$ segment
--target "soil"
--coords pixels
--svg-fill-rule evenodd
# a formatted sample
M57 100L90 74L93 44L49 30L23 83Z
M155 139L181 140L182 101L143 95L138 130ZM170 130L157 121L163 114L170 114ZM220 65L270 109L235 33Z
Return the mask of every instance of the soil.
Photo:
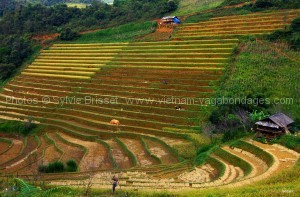
M178 159L171 153L165 147L159 143L148 139L145 139L146 144L147 143L150 150L152 154L156 155L157 157L161 159L163 164L167 164L176 163L178 162Z
M132 167L133 166L132 162L129 157L124 151L122 148L115 140L111 139L109 140L105 140L105 142L109 144L111 148L113 156L113 157L121 170L126 169L128 169Z
M15 139L10 139L13 141L13 145L8 151L3 154L0 155L0 165L2 168L1 164L2 164L17 156L21 151L23 146L23 141Z
M80 167L81 171L87 171L99 169L113 169L113 166L109 159L109 157L108 152L104 146L96 142L85 141L80 139L74 138L65 134L60 133L61 136L65 139L73 143L81 145L87 148L88 152L84 159L80 164Z
M6 148L8 148L10 144L5 142L0 142L0 156L2 152L6 150L8 149Z
M71 159L73 159L79 164L81 161L84 155L84 153L80 148L73 146L70 145L65 143L58 138L57 137L55 133L49 133L49 136L55 141L57 145L64 153L62 157L61 156L61 161L65 162Z
M137 158L139 165L142 166L152 165L156 163L156 161L147 154L142 145L140 140L132 139L120 138L121 141L126 144L128 148Z

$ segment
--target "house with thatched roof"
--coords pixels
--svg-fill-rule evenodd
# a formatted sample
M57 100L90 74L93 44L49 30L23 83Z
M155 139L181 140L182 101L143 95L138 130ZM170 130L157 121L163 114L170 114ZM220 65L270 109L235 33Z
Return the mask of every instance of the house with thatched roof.
M261 120L255 123L254 129L257 133L257 136L260 137L264 137L270 139L281 135L288 134L289 132L290 125L294 122L291 118L286 115L282 113L278 113L273 115L272 115L267 118Z

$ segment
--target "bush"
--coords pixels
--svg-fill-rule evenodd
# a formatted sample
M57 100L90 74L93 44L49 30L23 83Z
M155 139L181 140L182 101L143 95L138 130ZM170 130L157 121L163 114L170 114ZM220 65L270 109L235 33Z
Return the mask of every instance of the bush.
M300 32L300 17L299 17L295 19L291 22L291 23L290 27L291 31L296 32Z
M290 47L295 50L300 50L300 32L298 33L294 33L290 39L289 42Z
M55 161L55 162L50 163L47 165L43 165L39 166L39 169L38 170L43 173L58 173L63 172L65 171L65 167L63 163L64 162L59 161Z
M288 30L277 30L275 31L271 34L267 36L267 39L271 41L283 40L288 42L290 47L295 50L300 50L300 17L294 19L291 24Z
M62 30L60 36L60 40L66 41L70 41L75 39L79 37L79 34L76 32L75 32L69 28L65 28L67 29Z
M15 65L10 63L11 64L1 64L0 62L0 81L3 81L7 79L11 76L13 72L16 68L16 66Z
M169 0L167 3L167 12L171 12L176 10L178 8L178 4L172 0Z
M12 133L20 135L26 136L32 132L37 126L36 124L32 123L31 119L26 122L12 121L8 120L10 121L5 121L1 123L0 124L0 131L6 133Z
M68 160L66 163L67 167L66 168L68 169L65 169L69 172L76 172L78 168L78 166L75 160L71 159L73 160Z
M59 161L55 161L57 162L49 163L48 166L48 173L64 172L65 171L65 167L63 163Z
M245 131L235 130L231 130L233 131L228 131L224 132L223 139L222 137L222 142L226 142L232 140L239 139L248 135L249 135L249 133Z
M278 139L273 140L272 142L274 143L278 143L282 145L288 147L286 148L292 149L300 153L300 137L299 137L292 135L284 135L282 136Z
M265 0L257 0L255 4L254 3L254 7L259 8L267 8L275 6L274 5L271 1Z

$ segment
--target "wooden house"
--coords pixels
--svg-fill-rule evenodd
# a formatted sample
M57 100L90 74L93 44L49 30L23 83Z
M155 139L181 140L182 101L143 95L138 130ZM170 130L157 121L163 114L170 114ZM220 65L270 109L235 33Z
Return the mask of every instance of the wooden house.
M255 123L254 129L257 133L257 136L260 137L264 137L268 139L271 139L277 137L281 135L288 134L289 132L290 125L294 122L291 118L286 115L282 113L278 113L273 115L272 115L269 117L261 120Z

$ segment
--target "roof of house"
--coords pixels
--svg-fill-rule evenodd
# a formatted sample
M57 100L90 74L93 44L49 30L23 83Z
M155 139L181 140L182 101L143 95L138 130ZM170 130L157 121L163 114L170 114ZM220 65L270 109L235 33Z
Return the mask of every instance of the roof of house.
M178 17L176 16L166 16L162 18L162 20L169 19L173 19Z
M271 122L265 121L259 121L254 124L266 127L274 128L279 129L280 127L278 125Z
M280 127L286 127L294 122L291 118L286 115L282 113L279 113L272 115L267 118L264 119L260 121L256 122L256 124L260 125L265 126L276 128L278 128L273 126L275 125L271 123L267 124L266 122L267 120L271 120L274 123Z

